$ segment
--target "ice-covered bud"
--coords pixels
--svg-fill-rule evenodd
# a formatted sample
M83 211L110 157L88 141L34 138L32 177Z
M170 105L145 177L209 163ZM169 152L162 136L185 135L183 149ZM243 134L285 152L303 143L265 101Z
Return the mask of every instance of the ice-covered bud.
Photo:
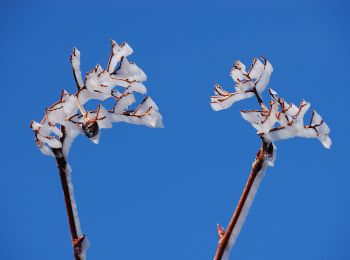
M79 255L82 251L81 245L85 237L85 235L81 236L73 241L74 249L76 255Z
M92 138L96 136L99 132L99 127L96 119L94 118L88 118L83 122L82 127L84 133L88 138Z

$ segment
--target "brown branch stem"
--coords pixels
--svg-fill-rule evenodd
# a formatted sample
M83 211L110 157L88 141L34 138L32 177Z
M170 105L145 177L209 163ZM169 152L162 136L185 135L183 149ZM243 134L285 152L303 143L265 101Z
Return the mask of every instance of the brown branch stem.
M252 92L253 90L253 94L254 93L259 104L261 107L263 105L263 101L258 92L257 91L256 86L254 86Z
M255 159L254 163L252 164L252 168L247 182L245 186L239 201L224 235L220 238L214 260L221 260L223 256L225 251L227 248L233 231L237 223L239 218L241 215L245 204L246 204L248 196L253 186L255 181L258 174L262 169L264 163L267 157L265 156L271 156L273 152L273 146L271 143L267 143L263 140L262 146L258 152Z
M66 209L70 230L71 236L74 255L74 260L81 260L79 255L82 250L82 243L86 235L79 237L78 233L77 226L75 221L73 209L72 204L72 199L70 193L67 174L67 166L68 168L67 162L63 154L62 148L51 148L55 156L58 169L59 169L60 178L63 191Z

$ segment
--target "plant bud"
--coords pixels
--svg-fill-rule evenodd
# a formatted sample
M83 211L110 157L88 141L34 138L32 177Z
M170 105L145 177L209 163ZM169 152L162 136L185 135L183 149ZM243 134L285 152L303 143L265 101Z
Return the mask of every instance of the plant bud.
M99 131L99 127L97 121L94 119L90 119L92 118L88 119L82 124L82 128L84 133L88 138L92 138L97 135Z

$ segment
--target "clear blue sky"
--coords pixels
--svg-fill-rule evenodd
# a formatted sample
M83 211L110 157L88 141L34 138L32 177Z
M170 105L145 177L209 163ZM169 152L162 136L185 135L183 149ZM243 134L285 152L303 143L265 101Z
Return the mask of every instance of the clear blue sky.
M41 154L34 144L33 135L28 126L31 119L41 120L45 108L57 100L62 89L76 90L68 57L74 45L81 51L83 74L97 63L106 64L109 54L111 37L118 42L127 41L135 52L131 57L148 75L147 88L164 117L165 129L152 129L136 125L117 124L110 130L103 131L100 144L94 145L81 135L74 143L70 156L81 224L92 245L88 252L88 259L126 259L193 260L212 259L217 245L216 223L227 225L248 176L251 164L260 144L253 128L240 117L238 110L253 106L254 102L240 102L227 111L213 112L208 103L215 81L227 89L234 85L228 73L234 60L239 58L248 65L253 57L263 54L275 66L270 85L288 100L297 103L304 97L324 118L332 129L333 148L327 151L317 140L295 139L278 143L276 167L269 169L232 254L232 259L309 259L350 259L350 228L349 121L344 121L348 114L349 90L350 5L345 1L125 1L45 1L2 1L0 12L2 99L3 117L0 130L2 134L0 208L0 259L8 260L73 259L60 182L54 160Z

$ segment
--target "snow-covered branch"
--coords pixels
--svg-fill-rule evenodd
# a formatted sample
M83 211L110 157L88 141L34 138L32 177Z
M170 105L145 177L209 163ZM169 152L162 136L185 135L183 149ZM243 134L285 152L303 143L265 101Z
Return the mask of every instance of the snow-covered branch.
M131 105L136 102L134 93L145 94L147 91L143 83L147 78L144 72L134 63L128 61L126 57L134 52L126 42L120 46L113 40L111 54L106 70L97 64L91 71L87 73L83 81L80 69L80 52L74 47L71 57L71 61L73 73L78 90L74 95L64 90L62 91L61 98L47 109L44 117L40 123L32 121L31 127L35 133L35 140L40 150L46 155L53 155L49 148L58 148L62 147L66 157L69 153L69 149L75 137L82 133L89 137L93 142L98 143L100 131L99 130L103 128L110 128L113 122L124 122L145 125L149 127L163 127L162 122L162 117L158 111L158 107L150 97L146 97L135 109L128 110ZM100 104L96 110L89 111L85 111L84 106L89 100L95 99L103 101L109 98L115 99L115 104L111 109L107 110ZM65 126L65 131L63 134L59 126ZM60 139L64 133L65 137L61 144ZM116 89L116 87L121 87L121 89Z
M272 98L269 109L264 108L261 110L241 110L241 114L243 118L252 124L252 126L258 130L258 134L262 136L267 142L273 142L294 137L316 138L319 139L325 148L330 148L331 144L331 140L329 136L330 130L327 124L323 120L321 116L315 111L312 112L310 123L306 125L304 123L304 117L311 105L304 100L301 100L299 107L298 107L292 103L288 104L283 98L279 97L275 91L269 88L269 92Z
M216 83L214 90L215 95L211 97L211 107L216 111L229 108L235 102L255 96L261 109L249 110L240 110L242 117L252 125L257 130L257 134L261 137L263 145L259 151L253 166L250 176L242 194L241 198L226 231L218 224L219 243L215 257L216 260L223 259L228 259L230 251L236 240L265 172L268 166L273 166L274 159L276 155L276 149L273 142L294 137L318 138L326 149L331 147L331 140L329 136L330 129L319 114L315 111L312 112L311 119L309 124L304 124L304 117L310 107L310 103L303 100L300 103L299 107L292 103L288 104L283 98L279 97L274 90L268 89L271 99L268 107L264 104L262 95L268 84L273 70L272 66L266 58L262 57L262 60L254 59L250 68L247 73L246 66L241 62L236 60L231 71L231 76L236 83L234 92L230 92L225 90ZM267 154L265 147L273 147Z
M88 242L80 229L76 203L74 199L73 186L71 180L71 171L67 161L70 148L73 141L79 134L83 134L95 143L99 143L100 129L112 127L112 123L123 122L142 125L155 128L163 127L162 118L154 101L148 95L134 108L130 108L136 101L135 93L146 94L147 90L143 83L147 78L145 74L135 63L128 61L127 57L134 52L126 42L119 46L113 39L110 57L105 70L100 65L96 65L83 79L80 67L80 53L78 49L74 48L70 58L74 79L78 90L73 95L64 89L59 100L46 109L44 118L40 122L32 121L29 126L34 132L36 144L43 154L55 157L60 174L62 187L64 192L74 251L75 259L84 260ZM100 103L95 110L86 111L84 105L92 99L103 101L110 98L116 102L110 109L105 109Z
M242 62L238 61L235 62L231 70L230 74L232 78L236 83L235 87L235 92L230 92L226 91L216 83L214 90L215 95L211 97L211 101L210 103L213 109L213 110L217 111L229 108L234 103L241 100L256 96L259 103L262 103L261 94L265 89L269 82L271 74L273 70L272 66L266 58L262 58L262 62L258 59L254 59L252 64L248 72L246 70L246 66Z
M254 162L247 182L237 206L235 211L226 230L226 232L221 225L217 224L219 239L219 241L216 254L214 258L216 260L228 260L230 252L235 242L248 214L250 208L268 167L274 165L276 147L271 143L267 143L263 142L261 148L257 154Z

